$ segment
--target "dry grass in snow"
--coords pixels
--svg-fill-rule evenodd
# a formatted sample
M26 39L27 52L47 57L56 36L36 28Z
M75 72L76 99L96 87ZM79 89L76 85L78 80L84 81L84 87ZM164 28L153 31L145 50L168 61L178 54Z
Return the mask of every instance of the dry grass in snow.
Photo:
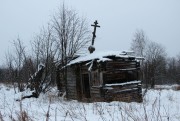
M179 106L180 98L180 91L170 90L172 89L166 90L148 90L147 94L145 95L143 103L139 103L131 102L133 103L118 102L114 102L108 103L104 102L84 103L79 102L75 101L70 101L64 100L56 96L56 89L53 90L47 94L43 94L37 99L33 98L29 99L26 99L22 101L15 101L17 94L14 93L14 89L9 86L5 86L1 84L0 87L0 121L58 121L114 121L180 121L180 104Z

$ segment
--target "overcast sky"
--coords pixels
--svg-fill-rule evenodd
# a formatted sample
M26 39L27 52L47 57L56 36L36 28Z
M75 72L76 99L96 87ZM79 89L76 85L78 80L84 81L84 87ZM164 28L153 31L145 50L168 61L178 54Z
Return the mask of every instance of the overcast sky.
M76 10L80 16L85 16L88 20L89 24L92 24L97 19L101 27L97 29L97 37L95 43L96 51L111 50L129 50L133 35L137 29L143 29L150 40L157 42L163 45L166 49L169 56L176 56L180 51L180 0L112 0L64 0L66 6ZM27 47L29 47L29 41L33 39L34 34L39 32L40 28L44 25L46 25L53 15L61 5L63 1L61 0L0 0L0 49L1 47L0 56L0 62L4 61L5 56L5 52L12 48L11 42L19 36L24 42Z

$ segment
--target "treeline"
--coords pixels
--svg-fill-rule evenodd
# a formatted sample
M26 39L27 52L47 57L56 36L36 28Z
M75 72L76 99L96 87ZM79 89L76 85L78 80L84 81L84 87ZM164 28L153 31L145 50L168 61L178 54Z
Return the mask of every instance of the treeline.
M152 41L148 39L148 38L143 30L137 30L132 41L131 46L131 50L133 50L134 51L136 56L140 56L145 58L143 59L145 60L141 61L141 80L143 80L143 84L145 84L147 88L148 87L155 88L153 87L157 84L179 84L180 82L180 54L175 57L168 57L166 51L166 49L160 44Z
M47 80L53 84L60 85L59 77L58 73L60 72L59 68L64 66L69 62L69 58L73 57L77 54L87 51L87 45L89 45L91 33L89 29L89 25L85 17L80 17L75 10L70 9L62 5L58 10L56 14L54 14L49 22L46 27L42 27L39 33L38 32L30 42L31 50L27 50L27 49L20 37L12 41L12 51L8 51L6 54L5 63L0 69L0 81L6 83L11 83L16 86L18 86L19 90L20 91L24 90L24 86L28 83L29 78L38 70L38 65L42 63L45 68L45 81Z

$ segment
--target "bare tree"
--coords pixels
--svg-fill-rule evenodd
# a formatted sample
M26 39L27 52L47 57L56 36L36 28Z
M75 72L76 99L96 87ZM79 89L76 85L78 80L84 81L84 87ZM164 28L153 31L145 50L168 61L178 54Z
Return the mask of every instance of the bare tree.
M23 43L19 37L17 39L13 41L13 43L15 51L14 51L15 53L13 57L14 57L15 65L14 63L16 71L15 70L16 75L15 73L16 77L16 83L17 81L19 91L23 91L24 89L24 85L23 81L25 80L22 80L22 73L20 73L21 69L23 65L23 61L24 61L26 57L25 50L25 45L24 47Z
M14 66L13 61L14 63L14 58L13 57L11 52L10 54L9 50L5 55L6 59L6 66L7 70L6 68L6 72L5 76L6 74L6 79L7 81L12 83L14 86L14 80L15 82L14 77Z
M135 31L134 37L131 44L131 50L134 51L136 56L145 57L146 48L148 43L148 41L147 36L146 36L144 31L142 30L136 30L136 33ZM143 82L146 80L144 76L144 65L145 67L144 63L144 60L142 60L141 63L140 78ZM147 82L145 82L146 86L147 89Z
M153 88L154 88L155 83L160 83L158 84L165 82L166 66L166 55L165 48L161 45L155 42L149 41L143 30L137 30L135 34L134 33L134 38L132 41L131 46L131 50L133 50L134 51L136 56L140 56L145 58L146 59L141 62L141 75L142 75L141 79L145 82L146 88L147 90L149 83L152 89Z
M62 8L59 9L58 13L54 16L52 20L52 24L54 29L54 33L56 37L56 41L58 45L60 57L63 61L67 60L64 58L68 57L72 57L83 49L86 48L88 42L90 42L90 34L87 25L86 19L84 18L80 19L75 11L71 10L70 10L63 5Z
M36 64L37 68L39 64L44 64L43 69L40 75L41 76L35 77L29 80L32 81L34 83L33 81L39 81L35 83L39 85L37 86L36 84L36 92L38 92L37 94L39 95L39 93L44 92L50 88L50 84L53 82L54 82L56 75L56 68L55 64L57 60L57 47L55 41L55 39L52 33L52 28L48 23L48 27L46 29L44 28L43 27L39 35L38 34L32 43L32 47L34 55L35 55ZM37 87L39 87L38 91L37 91ZM34 79L35 78L37 79Z
M179 85L180 83L180 52L177 56L177 69L176 67L177 71L177 77L176 81Z
M172 57L168 59L167 68L167 76L166 74L167 77L166 78L168 79L169 83L174 84L175 83L179 84L180 82L180 55L179 53L176 57Z
M161 45L155 42L150 42L150 43L147 48L146 53L146 57L145 55L146 60L145 67L145 76L146 80L150 83L152 89L153 87L154 89L155 82L159 81L163 81L162 80L165 75L166 65L166 53L165 48Z
M58 54L61 61L59 65L59 69L60 68L64 66L77 54L81 52L86 48L87 48L87 45L90 41L90 32L87 26L87 23L85 18L83 18L81 19L75 11L67 8L63 5L59 10L57 14L55 15L54 16L52 20L52 25L54 29L54 32L53 32L56 38L56 40L58 47ZM59 81L60 75L57 75L57 81L58 89L61 90L63 85L66 83L66 70L65 70L61 73L63 73L63 77L61 81L60 79ZM57 74L58 74L60 70L57 70Z
M43 63L45 64L46 63L49 61L49 56L54 57L56 57L57 53L57 46L55 42L55 39L52 33L52 28L48 23L48 27L46 28L44 27L42 28L40 33L36 35L36 36L32 42L31 41L32 45L33 55L35 56L36 64L37 68L38 66L38 64ZM57 58L56 59L57 61Z
M62 75L63 73L63 80L60 81L60 69L64 66L73 58L75 54L80 53L86 46L90 40L90 32L88 29L85 18L80 19L77 14L77 13L64 7L64 4L61 9L60 8L58 12L55 16L54 15L50 25L49 23L47 28L44 27L41 31L35 38L32 42L32 46L34 61L37 68L38 68L38 65L41 65L41 69L38 69L35 74L31 75L29 80L30 84L28 86L32 87L36 91L30 96L28 96L24 98L34 97L38 97L41 92L44 92L48 90L50 86L49 86L55 79L59 90L66 86L62 85L60 86L61 81L65 84L67 70L63 70ZM29 67L28 64L32 63L25 58L24 65L23 67ZM55 67L58 65L58 68ZM19 57L21 57L20 55L19 53ZM60 62L58 61L56 60L60 60Z
M174 57L170 57L172 58L168 58L167 61L167 73L166 77L168 80L170 84L171 82L171 84L176 82L176 81L178 77L178 59Z
M146 49L148 39L147 38L144 31L142 30L137 30L134 35L134 39L132 41L131 46L131 50L133 50L134 51L136 56L139 56L144 57Z
M32 42L31 40L31 44L33 55L34 58L33 58L35 61L36 68L38 68L38 64L40 63L40 57L41 47L42 39L40 35L36 35L33 40Z

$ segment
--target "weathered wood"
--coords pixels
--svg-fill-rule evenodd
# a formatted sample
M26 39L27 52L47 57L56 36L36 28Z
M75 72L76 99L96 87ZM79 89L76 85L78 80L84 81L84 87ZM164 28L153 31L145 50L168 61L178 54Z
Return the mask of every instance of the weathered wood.
M112 59L112 61L99 62L95 60L90 60L80 63L73 65L68 72L67 82L68 96L69 99L76 99L80 101L87 101L85 102L94 101L125 101L129 102L133 101L140 102L142 101L142 91L141 84L140 82L136 83L131 83L131 81L138 80L139 66L140 68L139 62L136 61L134 57L130 58L123 58L119 57L117 58L114 56L108 56L106 57ZM89 70L88 70L92 61L93 61L93 65L90 72ZM121 86L121 84L119 85L115 83L117 83L123 83ZM111 85L112 86L107 86L107 84ZM124 83L125 82L130 82L128 83Z

